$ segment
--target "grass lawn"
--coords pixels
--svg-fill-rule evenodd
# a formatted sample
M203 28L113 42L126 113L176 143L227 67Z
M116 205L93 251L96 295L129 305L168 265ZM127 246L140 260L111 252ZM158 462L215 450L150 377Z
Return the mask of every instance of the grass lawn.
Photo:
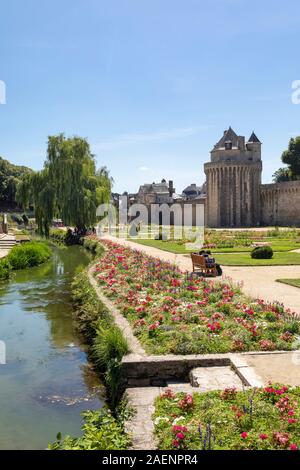
M252 259L249 253L215 254L216 261L220 264L227 266L265 266L288 265L300 265L300 253L290 252L275 252L272 259Z
M278 279L277 282L279 282L296 287L300 288L300 279Z
M183 254L188 253L192 251L185 248L185 245L183 245L177 241L167 240L169 241L164 241L149 239L132 239L131 241L147 246L156 248L176 254ZM300 248L300 243L284 240L275 240L271 242L272 249L276 252L284 252L295 249ZM254 249L251 247L235 247L233 248L216 248L211 250L212 253L249 253Z
M184 254L194 250L187 250L184 245L180 244L176 241L164 241L149 239L145 240L139 239L131 239L133 242L152 247L177 254Z

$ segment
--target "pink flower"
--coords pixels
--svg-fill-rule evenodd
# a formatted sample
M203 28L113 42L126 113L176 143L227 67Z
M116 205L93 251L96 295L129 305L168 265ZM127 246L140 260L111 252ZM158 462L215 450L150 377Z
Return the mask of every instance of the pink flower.
M291 450L298 450L298 446L295 444L291 444L289 448Z
M188 428L185 426L178 425L174 425L172 429L173 434L174 433L183 432L188 432Z
M180 444L175 438L172 442L173 446L177 448L178 448Z
M242 432L241 434L241 438L244 439L246 439L248 437L248 433L246 432Z
M162 398L166 398L171 399L175 397L175 396L174 392L170 389L169 388L165 390L161 396Z
M273 439L279 444L283 447L286 447L289 443L289 435L290 434L286 433L275 432L273 435Z
M268 439L268 435L263 433L259 435L260 439L264 440Z
M186 394L186 395L183 399L179 401L178 406L182 409L188 409L193 407L194 405L193 396L189 394Z
M177 434L176 437L177 439L181 440L185 439L185 435L181 432Z

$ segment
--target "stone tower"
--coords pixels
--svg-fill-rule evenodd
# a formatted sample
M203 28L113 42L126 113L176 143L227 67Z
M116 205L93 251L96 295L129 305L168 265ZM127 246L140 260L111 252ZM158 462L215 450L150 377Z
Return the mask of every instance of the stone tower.
M210 227L226 227L257 226L260 222L260 191L262 167L261 156L261 143L253 132L248 141L245 143L245 137L236 135L231 126L216 145L211 152L211 161L203 166L206 175L207 191L206 218L206 224Z

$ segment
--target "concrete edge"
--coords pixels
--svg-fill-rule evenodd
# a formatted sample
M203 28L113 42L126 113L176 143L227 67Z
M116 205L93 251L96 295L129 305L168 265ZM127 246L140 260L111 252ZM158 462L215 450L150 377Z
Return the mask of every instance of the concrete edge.
M90 283L99 299L101 303L103 303L113 317L115 324L119 327L128 343L131 353L137 354L141 356L145 356L146 352L141 345L138 339L133 334L131 326L127 320L118 310L114 305L101 291L101 289L98 285L96 280L93 275L95 264L88 268L88 278Z

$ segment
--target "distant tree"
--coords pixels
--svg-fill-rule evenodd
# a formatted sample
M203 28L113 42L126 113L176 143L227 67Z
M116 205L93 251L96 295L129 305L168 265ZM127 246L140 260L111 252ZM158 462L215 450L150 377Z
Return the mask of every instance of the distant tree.
M287 150L283 152L282 157L282 162L288 165L288 169L289 169L291 175L291 179L299 179L300 177L300 136L298 136L298 137L290 139L289 145Z
M19 202L24 206L32 199L35 210L35 215L39 230L42 235L48 236L53 218L61 218L66 225L74 226L80 229L84 227L93 225L96 221L96 209L101 203L109 201L112 181L106 168L96 170L95 158L91 153L87 140L79 137L67 138L62 134L55 136L50 136L48 140L47 157L43 168L40 172L34 173L29 179L25 177L20 184L17 193Z
M290 171L288 168L279 168L273 175L273 180L275 183L286 182L284 181L289 181L291 180L291 176Z
M12 164L8 161L0 157L0 202L1 202L8 206L15 207L16 205L16 194L17 186L23 177L24 176L32 173L32 170L24 166L20 166Z
M291 181L300 179L300 136L290 139L288 149L282 153L281 159L283 163L288 166L284 168L281 168L274 173L273 177L273 181L276 182Z

